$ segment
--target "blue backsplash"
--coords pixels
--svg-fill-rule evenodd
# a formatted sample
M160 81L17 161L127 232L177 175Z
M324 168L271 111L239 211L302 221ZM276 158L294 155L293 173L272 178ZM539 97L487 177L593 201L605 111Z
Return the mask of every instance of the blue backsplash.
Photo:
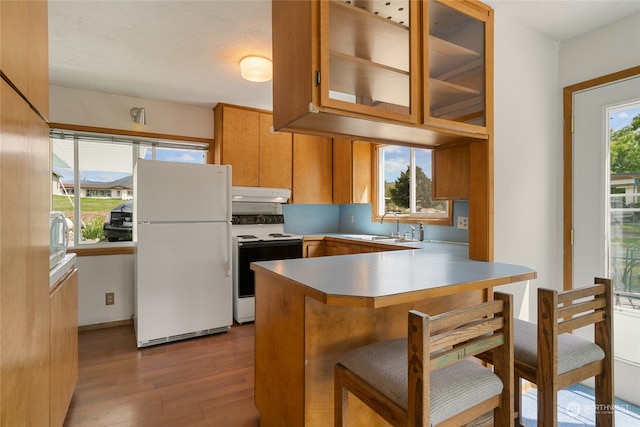
M384 223L372 222L372 204L348 204L338 205L316 204L288 204L283 206L283 211L285 218L285 231L304 235L330 233L355 234L366 234L387 235L390 230L395 232L395 225L391 223ZM425 240L437 240L461 242L468 242L468 230L460 230L456 228L457 216L468 216L468 201L455 201L453 211L453 226L425 226ZM409 224L400 224L400 233L410 232Z

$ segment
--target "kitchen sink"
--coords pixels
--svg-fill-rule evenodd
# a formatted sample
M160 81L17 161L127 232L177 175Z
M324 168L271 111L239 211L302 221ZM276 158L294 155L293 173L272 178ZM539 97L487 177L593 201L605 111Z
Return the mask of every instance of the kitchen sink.
M349 238L361 240L372 241L382 243L399 243L414 242L415 240L393 237L382 235L368 235L364 234L346 235L345 233L344 237Z

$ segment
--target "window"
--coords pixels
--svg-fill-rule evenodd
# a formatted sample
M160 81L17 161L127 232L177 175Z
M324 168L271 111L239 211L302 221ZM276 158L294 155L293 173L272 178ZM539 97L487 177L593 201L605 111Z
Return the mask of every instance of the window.
M196 163L206 164L208 144L203 142L188 142L135 137L117 136L105 134L82 133L53 129L50 133L52 160L52 210L62 212L73 222L68 245L77 247L85 245L107 245L111 242L132 240L132 200L134 196L133 179L133 170L137 158L165 161Z
M377 147L377 165L378 175L376 204L375 211L378 217L382 216L385 212L396 212L404 222L423 222L433 224L450 225L452 217L448 201L436 201L432 199L432 150L428 149L389 145Z
M638 237L640 229L640 101L608 108L609 126L609 201L609 240L608 244L609 264L609 275L614 281L615 304L622 310L636 311L640 306L640 243Z

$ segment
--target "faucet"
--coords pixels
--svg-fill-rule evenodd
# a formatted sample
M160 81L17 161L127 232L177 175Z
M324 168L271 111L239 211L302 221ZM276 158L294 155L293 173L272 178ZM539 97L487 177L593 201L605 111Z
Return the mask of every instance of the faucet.
M399 226L399 219L396 213L394 212L389 211L385 212L381 219L380 223L383 224L383 221L387 214L393 214L396 220L396 232L395 236L400 237Z

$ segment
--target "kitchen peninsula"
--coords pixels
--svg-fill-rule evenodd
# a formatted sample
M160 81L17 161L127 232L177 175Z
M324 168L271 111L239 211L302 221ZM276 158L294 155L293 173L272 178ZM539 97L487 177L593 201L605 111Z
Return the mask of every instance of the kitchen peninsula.
M524 266L469 260L467 245L439 242L413 242L405 250L254 263L256 290L255 354L255 401L260 414L260 426L333 426L333 365L340 355L353 348L373 342L406 336L408 310L417 309L432 315L484 301L491 295L494 286L527 281L536 277L536 272ZM355 425L379 426L388 425L356 400L349 399L349 417L356 417Z

